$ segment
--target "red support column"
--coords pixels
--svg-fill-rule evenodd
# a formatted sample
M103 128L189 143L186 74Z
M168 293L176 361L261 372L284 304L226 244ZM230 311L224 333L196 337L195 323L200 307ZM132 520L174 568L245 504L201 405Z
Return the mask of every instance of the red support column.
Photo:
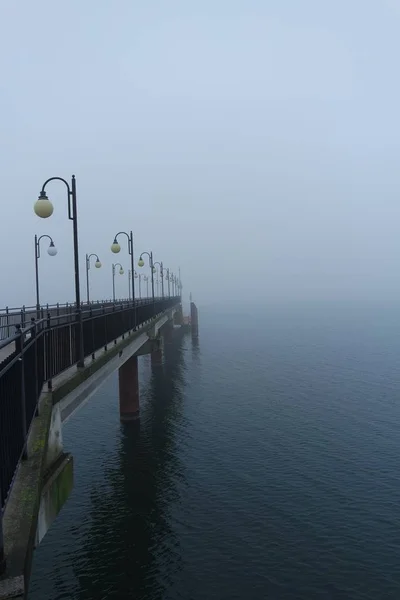
M120 418L121 422L137 420L139 417L139 390L138 367L138 356L131 356L119 369L119 394Z

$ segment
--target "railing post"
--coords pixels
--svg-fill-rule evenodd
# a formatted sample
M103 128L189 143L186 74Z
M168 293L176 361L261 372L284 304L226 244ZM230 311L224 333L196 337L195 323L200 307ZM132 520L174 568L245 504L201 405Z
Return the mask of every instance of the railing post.
M90 306L90 315L91 323L92 341L92 360L95 360L95 355L94 336L94 321L93 316L92 303Z
M52 389L51 364L51 356L52 354L50 346L51 346L51 316L49 311L47 314L45 341L46 369L47 386L49 391L53 390Z
M103 305L104 324L104 331L105 335L104 340L104 350L107 351L107 327L106 312L106 308L104 304Z
M113 316L114 332L113 330L114 340L114 345L116 345L117 341L115 338L115 307L116 309L115 300L112 307Z
M23 331L20 324L16 326L16 333L19 335L15 343L17 353L20 355L18 361L20 364L20 382L21 404L21 423L22 431L24 442L24 448L22 458L26 459L27 457L26 441L27 433L26 407L25 386L24 358L24 348Z
M9 318L9 309L7 305L6 309L7 325L7 337L10 337L10 333Z
M69 361L71 365L74 364L74 359L73 346L73 341L75 338L75 351L76 349L76 335L74 335L76 331L74 327L75 324L76 326L76 321L74 321L69 323L68 327L69 337Z
M39 398L40 389L39 391L37 372L38 374L38 363L37 340L37 327L35 317L31 317L31 338L34 338L34 364L35 368L34 371L36 398L36 402ZM38 414L38 401L36 403L35 416L39 415Z

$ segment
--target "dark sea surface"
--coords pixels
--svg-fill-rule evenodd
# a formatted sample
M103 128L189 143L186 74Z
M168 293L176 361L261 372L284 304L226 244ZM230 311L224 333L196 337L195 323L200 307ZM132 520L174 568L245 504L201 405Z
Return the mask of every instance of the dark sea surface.
M117 375L113 376L64 427L64 446L75 458L75 485L72 496L35 553L30 600L114 600L128 598L145 600L270 599L400 599L400 309L329 304L253 308L250 315L240 310L200 309L200 334L198 343L176 331L165 347L164 364L152 367L148 357L140 358L141 425L119 423Z

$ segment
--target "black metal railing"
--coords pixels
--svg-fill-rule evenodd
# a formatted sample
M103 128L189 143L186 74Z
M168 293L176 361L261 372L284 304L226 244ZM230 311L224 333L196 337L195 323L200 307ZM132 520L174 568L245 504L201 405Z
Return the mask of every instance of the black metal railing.
M0 340L6 339L12 335L17 324L24 328L30 324L32 318L37 319L37 310L35 306L24 306L20 307L12 307L0 308ZM70 303L66 303L48 304L40 306L39 319L46 319L49 313L53 317L69 317L76 312L76 307L75 303ZM90 311L105 307L111 310L116 306L126 305L132 305L132 301L128 299L124 298L113 301L108 299L81 303L82 312L84 317L90 315ZM136 299L135 303L137 306L152 303L152 298L147 298ZM156 302L168 298L155 297Z
M32 316L29 325L16 323L14 334L0 342L0 499L0 510L7 500L17 466L21 458L25 457L27 435L38 409L38 401L44 385L52 388L52 379L78 362L79 330L75 312L67 313L53 313L49 311L46 318L37 320ZM115 304L103 303L87 305L83 314L83 341L85 357L94 358L99 350L106 349L120 338L131 334L136 328L141 326L156 316L180 303L180 297L155 299L146 299L135 302L123 301Z

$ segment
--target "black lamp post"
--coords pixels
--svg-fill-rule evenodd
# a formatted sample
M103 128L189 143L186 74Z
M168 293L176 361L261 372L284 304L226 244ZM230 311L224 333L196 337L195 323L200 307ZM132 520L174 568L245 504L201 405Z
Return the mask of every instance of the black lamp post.
M40 257L40 240L47 237L50 241L49 247L47 251L50 256L54 256L57 254L57 250L54 244L54 242L50 235L43 234L39 238L35 234L35 265L36 287L36 307L37 319L41 318L40 317L40 309L39 286L39 277L38 260Z
M90 302L89 279L90 261L91 256L92 257L96 257L95 267L100 269L102 265L97 254L91 253L93 254L86 254L86 274L87 294L87 304L91 303Z
M148 300L149 294L149 277L145 275L144 274L143 278L146 283L146 297Z
M122 267L121 263L114 263L116 264L112 264L112 276L113 296L113 302L115 302L115 269L118 265L120 267L119 272L120 275L123 275L124 273L123 267Z
M123 235L127 236L128 242L128 252L130 256L131 260L131 271L133 276L134 272L134 263L133 240L133 232L128 233L121 231L115 235L113 243L111 246L111 251L114 253L120 253L121 247L118 241L118 236ZM135 297L135 293L134 276L131 277L132 291L132 300L134 307L134 329L136 329L136 314Z
M170 272L169 268L167 268L167 272L166 279L168 282L168 296L170 299Z
M128 269L128 296L129 302L131 299L131 281L132 273L130 269Z
M163 263L161 262L156 261L154 264L154 266L158 264L160 267L161 288L162 290L162 298L164 298L164 276L163 267Z
M138 266L143 268L144 264L143 255L147 255L149 258L149 262L151 273L152 298L153 306L153 312L155 312L155 307L154 286L154 276L155 268L153 262L153 257L152 250L149 254L149 252L144 252L140 254L140 259L139 257Z
M72 174L71 187L65 179L58 177L53 177L46 180L43 185L38 199L34 206L35 213L41 218L47 218L51 216L54 210L52 205L45 192L46 185L51 181L56 180L62 181L65 185L67 189L68 211L68 217L73 223L74 268L75 274L75 291L76 313L76 318L78 325L78 367L84 367L83 324L80 295L79 260L78 239L77 205L76 188L76 183L75 176Z
M139 275L135 270L135 275L133 276L137 279L138 279L139 298L140 300L141 298L141 282L142 274L139 273Z
M134 271L134 275L135 279L138 279L138 284L139 299L141 299L141 274L138 275L136 271ZM128 271L129 292L129 301L131 298L131 283L132 273L130 269Z

